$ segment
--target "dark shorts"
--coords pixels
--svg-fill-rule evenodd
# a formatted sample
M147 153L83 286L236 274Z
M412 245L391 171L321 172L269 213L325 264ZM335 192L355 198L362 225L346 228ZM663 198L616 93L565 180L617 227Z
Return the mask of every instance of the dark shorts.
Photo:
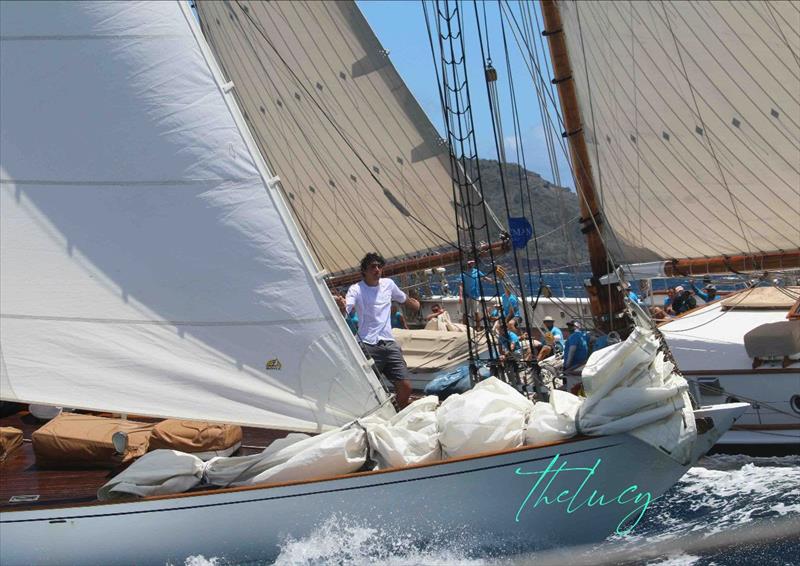
M367 357L373 359L375 364L375 368L385 377L392 381L408 379L408 369L403 356L402 350L397 342L393 341L380 341L374 345L367 344L362 342L361 347Z

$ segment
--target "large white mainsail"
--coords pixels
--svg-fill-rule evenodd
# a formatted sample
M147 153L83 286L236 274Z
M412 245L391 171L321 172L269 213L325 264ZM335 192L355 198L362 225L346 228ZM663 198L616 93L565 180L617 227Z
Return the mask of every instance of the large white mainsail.
M313 261L275 188L186 3L2 3L0 7L2 80L0 84L1 304L2 360L0 398L147 415L203 419L315 432L376 409L386 395L359 353L327 291L313 271Z
M593 175L607 224L623 245L609 244L616 258L624 262L746 254L800 248L800 9L797 2L686 2L578 2L567 0L559 2Z
M260 148L274 171L280 172L282 186L294 214L320 265L333 273L353 269L365 252L376 249L393 258L402 258L456 243L450 163L446 146L402 80L354 2L233 2L198 2L197 7L205 33L228 78L236 84L234 92Z

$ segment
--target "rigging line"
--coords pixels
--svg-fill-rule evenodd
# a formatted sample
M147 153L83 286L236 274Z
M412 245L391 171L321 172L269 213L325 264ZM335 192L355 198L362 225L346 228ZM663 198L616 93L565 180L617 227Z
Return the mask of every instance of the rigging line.
M690 90L697 115L704 130L707 130L705 123L696 100L695 91L691 82L679 47L677 38L672 27L670 20L666 11L666 7L662 2L662 7L664 14L664 18L671 34L677 51L685 79ZM750 242L745 231L741 217L738 212L733 195L728 184L721 165L718 159L711 140L707 137L709 148L718 167L725 188L728 193L730 199L744 239L747 246L748 253L752 253Z
M546 83L540 72L538 81L531 69L531 78L536 88L540 114L553 180L561 186L560 170L554 142L558 134L552 126L548 106L546 100L546 92L548 88L552 98L556 86L551 83ZM572 230L567 227L566 209L563 194L558 190L556 194L562 229L562 236L567 245L567 260L573 265L572 270L575 277L579 278L576 247L573 243ZM541 48L542 65L546 64L546 52L538 10L529 5L534 17L529 19L531 30L531 38L538 37L538 46L535 39L526 44L529 58L531 55L530 46L532 43L534 50L533 57L536 66L540 67L539 50ZM534 29L534 19L536 26ZM576 218L580 219L580 215Z
M411 225L412 229L416 228L414 231L419 240L424 241L425 239L422 234L426 230L432 233L437 234L427 224L418 219L415 215L411 214L407 216L404 214L402 215L417 222L418 226ZM364 119L364 123L368 124L369 130L380 145L381 151L387 155L391 153L388 148L384 143L385 136L379 135L373 130L371 121ZM374 123L380 123L380 115L376 108L371 102L369 97L362 96L361 101L365 106L369 108L374 118ZM416 200L419 206L430 212L432 208L426 204L426 200L430 203L430 199L425 199L424 195L420 195L417 191L412 188L410 192ZM322 49L315 38L320 33L313 33L306 25L307 34L311 41L312 41L318 52L323 53L329 50ZM425 183L418 171L412 169L413 176L416 180L415 186L424 186ZM401 124L394 116L394 112L389 112L389 115L392 116L394 123L400 130L404 132ZM399 180L395 178L396 188L401 187L406 179L401 175ZM359 139L355 141L370 153L372 149ZM382 167L382 170L390 177L395 177L392 173L392 169L387 167ZM335 75L335 69L331 67L327 57L322 58L328 63L328 70ZM318 18L314 17L314 21L317 23L319 30L324 30L324 25L321 24ZM296 14L301 22L304 22L304 17L296 10ZM338 54L338 51L331 42L331 47L330 51ZM406 135L405 140L411 145L411 140ZM374 89L375 94L382 99L378 91ZM424 243L430 248L433 244L429 242ZM385 102L383 108L391 110ZM343 66L346 62L340 57L339 58ZM336 24L335 18L331 18L335 26ZM443 227L439 225L437 227L440 231ZM339 105L340 110L343 110L342 104ZM408 208L404 207L405 211L409 212ZM339 30L338 24L335 29ZM327 37L324 33L320 35ZM326 10L330 9L326 5ZM341 32L342 37L345 32ZM434 219L437 215L432 215ZM296 4L290 6L296 7ZM404 246L398 246L402 249ZM419 228L423 228L422 232ZM396 141L394 146L397 146ZM380 187L385 190L383 186ZM416 208L418 211L420 208ZM310 59L313 60L312 56Z
M708 82L714 86L717 93L721 97L740 115L743 115L728 98L724 91L718 88L708 75L698 63L688 50L686 55L691 59ZM792 170L798 171L796 165L786 160L779 152L759 131L754 129L754 131L762 143L772 151ZM700 98L724 124L728 122L721 118L714 109L716 106L705 99L701 93L696 93ZM666 56L671 64L680 74L681 70L674 61L672 57ZM640 14L636 11L638 17L646 29L655 37L653 33L644 21ZM660 16L654 10L652 13L660 19ZM673 39L677 40L673 33Z
M774 13L772 7L771 3L769 1L765 3L768 10L779 32L782 39L790 53L791 53L797 64L800 68L800 58L794 50L790 44L783 31L782 26L778 23L777 18ZM758 13L758 9L754 11ZM785 21L782 17L781 19Z
M433 199L425 198L427 194L418 192L413 187L424 187L426 183L419 171L411 167L412 178L410 192L419 204L419 206L426 207L429 212L434 209L428 205ZM396 112L388 112L394 123L403 132L405 141L412 145L413 141L406 133L400 122L396 117ZM380 123L379 115L369 97L362 97L362 101L372 110L376 123ZM407 184L409 181L401 171L397 182L399 186L404 180ZM383 167L384 171L390 176L394 175L392 169ZM426 165L424 169L434 177L435 176L430 167ZM416 120L412 119L412 124L418 131L423 128L417 127ZM413 98L405 87L400 90L406 93ZM333 48L333 44L331 41L332 51L338 54L338 49ZM390 110L390 107L385 103L383 108ZM382 140L386 137L378 135L377 139ZM374 87L373 90L376 94L381 95ZM447 210L443 208L435 212L442 212ZM343 65L346 63L340 56L340 60ZM320 25L320 29L324 29L324 26ZM336 70L329 67L332 72ZM425 126L429 125L426 120ZM337 30L340 28L337 23Z
M539 291L533 308L535 309L541 294L542 272L542 263L533 211L532 196L532 190L529 183L529 178L521 126L520 121L515 88L511 68L510 57L503 19L502 1L498 0L498 4L500 8L501 26L504 50L511 97L513 122L516 138L520 141L517 145L517 163L523 163L521 167L517 165L523 213L525 205L525 195L527 199L533 237L539 282ZM526 260L530 266L529 246L525 245ZM519 280L524 301L525 291L522 281ZM524 179L525 191L521 190ZM526 325L529 325L526 314ZM523 274L519 274L521 280Z
M649 146L647 138L643 139L637 138L631 141L635 146L634 148L637 154L637 164L641 165L642 161L648 169L662 185L666 190L667 186L657 173L654 167L650 165L648 161L644 159L640 150L640 144L643 142ZM659 156L661 152L655 151L651 151L652 154L664 167L678 184L683 187L687 194L691 194L689 187L664 162ZM672 215L674 219L685 227L687 231L691 232L696 236L700 236L691 229L692 228L681 219L677 217L672 210L648 185L648 189L665 210L669 211ZM612 106L605 98L604 91L615 91L605 80L605 78L601 73L599 82L604 83L606 88L599 90L599 95L605 102L607 108ZM668 153L672 154L678 162L684 166L692 177L697 181L699 186L705 188L702 182L695 176L690 168L669 148L667 148ZM704 221L694 210L690 208L689 213L696 218L702 226ZM609 154L613 156L619 166L619 162L613 145L609 147ZM719 240L726 240L726 236L712 229ZM652 210L648 203L644 204L657 219L659 217L657 211ZM723 221L712 209L710 212L721 222ZM613 93L612 96L617 105L621 107L619 101ZM629 180L626 174L622 173L625 177L628 183L632 186L634 183ZM699 250L695 248L695 254L704 255ZM610 66L607 60L603 59L606 66ZM706 188L706 192L713 195ZM681 238L687 245L689 243ZM595 51L600 51L600 46ZM627 112L622 114L627 117ZM651 126L651 132L655 132ZM626 139L626 143L629 143ZM704 238L699 239L704 240Z
M300 134L304 137L311 152L317 156L319 165L327 172L328 179L332 179L337 177L328 166L326 160L321 158L321 154L316 144L308 137L307 128L302 126L292 110L287 105L286 109L293 122ZM261 67L263 73L277 94L283 91L278 87L274 79L275 74L279 76L278 69L276 69L276 73L271 73L266 67L263 62L259 57L255 57L256 65ZM352 222L352 226L360 226L364 223L351 212L349 207L346 207L347 215L351 217ZM362 229L360 233L371 245L375 245L371 232ZM338 240L345 240L344 238L338 239L332 239L328 238L328 245L333 247L340 253L337 243ZM245 38L254 54L258 51L249 36L245 33ZM338 160L335 162L339 171L339 180L346 177L346 173L342 170ZM347 245L351 258L357 258L359 253L348 245ZM291 163L296 161L305 162L305 159L287 160ZM261 80L261 73L253 73L258 79L256 80ZM320 219L318 215L312 215L318 224ZM346 231L352 235L349 224ZM399 240L395 239L395 243L400 247ZM241 53L243 50L239 49L233 52ZM331 136L329 132L323 130L327 136ZM279 148L282 144L272 144ZM334 199L334 205L338 202ZM336 229L330 231L336 233ZM312 124L311 130L315 129ZM232 41L230 45L235 45ZM305 190L304 186L300 190ZM327 196L327 192L322 194ZM281 115L276 112L275 115ZM331 157L330 153L326 154ZM243 51L247 54L247 50Z
M633 13L632 0L629 0L630 21L631 37L631 64L633 76L634 104L634 126L635 134L638 140L640 136L638 122L639 122L638 91L636 79L635 46L633 28ZM636 188L638 204L638 218L639 240L641 246L643 241L642 218L642 203L641 180L641 172L640 170L641 158L640 154L637 150L636 179Z
M279 59L284 65L300 87L306 94L325 118L380 188L385 191L389 191L382 183L361 156L352 143L333 119L325 110L317 99L313 95L295 73L291 67L268 37L264 31L253 18L249 10L243 10L239 0L236 0L236 4L274 52ZM431 229L422 221L408 211L409 215L408 218L413 220L433 236L447 246L455 247L454 244Z
M471 108L472 104L466 69L466 51L463 36L463 24L462 15L457 2L454 9L454 14L457 14L457 22L459 26L459 48L462 58L462 63L464 67L464 92L467 106ZM477 157L477 151L474 128L471 110L463 116L468 122L462 125L469 126L470 147L475 147L475 157L474 166L477 173L477 177L481 178L480 163ZM489 313L484 296L482 279L478 276L477 281L481 297L480 303L484 320L488 320ZM488 325L484 324L487 344L493 344L493 337ZM473 256L477 262L477 243L474 237L470 243L473 249ZM494 252L489 247L489 255L491 266L495 265ZM478 205L484 208L484 219L486 216L485 211L486 205L485 198L480 198ZM493 269L493 277L496 288L498 288L497 273ZM451 54L455 54L452 40L450 44ZM461 132L462 124L465 120L459 120L459 131ZM449 6L449 0L445 0L445 5ZM452 70L457 74L457 67ZM450 28L450 22L448 22L448 31Z
M322 167L327 170L330 176L327 178L330 180L336 179L339 186L343 186L349 184L347 178L347 174L342 168L338 160L335 161L339 171L339 176L334 175L330 175L330 169L325 164L324 159L321 163ZM351 216L354 225L362 227L361 233L371 244L374 248L375 244L372 240L372 236L367 235L375 230L367 231L364 227L364 223L363 218L367 218L370 216L361 212L362 218L357 220L348 209L348 215ZM278 30L278 35L282 38L280 30L287 26L288 18L287 14L279 11L279 15L281 18L281 22L276 24ZM312 143L305 132L305 130L301 130L308 141L311 151L320 156L320 154L316 147L317 143ZM274 21L272 17L270 17L268 8L261 8L265 18L270 21ZM397 238L394 238L394 244L399 249L404 249L404 247ZM321 194L322 198L326 200L331 194L324 190ZM330 200L334 203L334 208L338 208L338 199L334 198ZM390 215L391 211L382 202L384 210L387 210ZM314 124L310 122L311 129L314 130L316 129ZM330 132L323 130L323 131L326 136L330 136ZM353 258L358 258L355 252L351 252ZM317 222L320 220L319 215L314 215ZM309 115L304 115L305 120L309 120ZM333 156L328 152L325 153L329 158ZM294 74L293 74L296 82L300 82ZM335 242L329 239L329 242L335 245ZM315 43L319 52L320 50L319 45ZM309 33L309 37L313 36L313 34ZM416 234L422 239L419 233ZM306 75L306 80L311 80L307 77ZM308 50L304 50L307 54ZM335 139L335 137L331 137L331 139ZM349 227L347 232L350 232ZM330 231L335 232L335 230L331 230ZM341 182L345 179L344 183ZM315 134L315 140L317 137Z
M469 358L471 371L475 380L477 369L475 363L479 356L475 339L469 322L472 315L469 308L469 303L463 292L466 287L466 281L464 275L466 268L465 262L464 243L462 239L462 234L467 237L466 230L462 228L459 219L459 209L458 204L463 195L459 181L458 159L455 153L456 147L450 134L452 127L451 117L448 111L449 97L446 86L447 76L444 40L441 25L441 10L436 5L436 25L440 56L439 65L436 64L436 57L428 14L423 0L423 6L429 37L430 46L435 68L441 67L441 78L437 69L437 73L444 124L446 131L450 157L453 198L456 214L457 233L459 245L459 261L461 286L467 333ZM471 226L471 210L467 208L460 208L468 227ZM489 355L493 359L494 350L490 348ZM467 200L470 194L466 194Z
M326 263L323 258L330 260L330 254L327 247L322 250L318 249L318 246L323 246L323 242L313 239L307 223L304 219L303 216L293 200L289 198L283 199L288 203L295 216L306 235L306 240L320 262L327 267ZM220 40L225 41L231 46L234 51L241 52L247 50L236 49L236 45L228 34L224 34L221 30L221 35ZM295 123L302 136L306 136L305 130L301 128L294 115L290 112L290 116ZM238 91L234 90L234 94L241 108L247 108L240 96ZM230 74L224 66L222 61L219 61L225 75L229 78ZM263 143L263 139L259 133L254 132L256 139ZM342 254L335 242L333 246L337 254ZM246 38L251 48L255 49L250 39L247 36ZM266 152L262 151L266 160L271 162ZM271 74L264 72L265 76L269 77L270 82L272 82ZM261 61L257 59L262 69L266 71ZM297 161L301 162L306 160L289 160L289 162ZM286 192L282 181L281 189ZM273 89L278 90L273 81ZM317 149L310 145L313 152ZM273 167L270 169L274 171L278 169ZM208 34L209 39L213 37L211 34ZM264 116L265 121L268 118Z
M428 212L431 218L436 219L437 228L442 231L443 227L438 220L438 213L443 212L444 208L435 211L430 204L433 199L425 198L426 195L418 193L413 187L424 187L426 183L421 174L417 169L412 167L410 170L412 174L412 178L410 182L410 190L400 189L404 196L409 192L413 197L416 202L415 210L424 210ZM405 184L408 189L409 179L400 171L398 176L392 168L383 166L382 170L389 178L394 178L395 186L399 188ZM374 123L380 123L379 113L371 102L370 98L362 95L361 100L362 104L367 106L372 112L375 119ZM396 119L394 112L389 112L395 125L404 135L403 139L411 145L412 141L405 133L405 130L399 120ZM365 123L369 124L370 130L374 135L387 155L391 153L383 143L385 136L377 135L372 129L370 121L365 119ZM435 180L435 175L429 166L425 165L423 167ZM420 240L424 240L422 233L417 225L415 232ZM314 39L313 41L319 52L325 52L326 50L320 47ZM330 42L331 47L330 51L337 54L339 50ZM412 126L418 131L423 128L419 128L412 118ZM308 35L312 38L319 34L313 33L310 29ZM321 31L325 27L315 19ZM383 109L391 110L388 104L384 103ZM370 152L372 150L362 142L361 145ZM340 56L339 59L344 67L346 62ZM328 68L333 74L335 70L329 64ZM373 88L373 91L382 99L379 92ZM394 149L400 149L396 141ZM354 97L350 96L350 98L356 106ZM428 241L427 246L430 248L433 244ZM335 19L331 18L334 22L336 25ZM397 167L394 163L392 167ZM342 108L341 103L338 107ZM339 30L338 24L336 29ZM344 35L343 31L340 35Z
M686 168L687 172L697 181L698 185L704 189L709 195L713 196L709 189L705 187L705 185L695 174L690 166L671 149L671 147L667 146L667 152L675 158L682 166ZM696 155L686 146L680 136L674 138L687 152L690 155L710 174L713 175L713 174L702 162L698 160ZM675 174L670 168L665 166L665 167L675 179L677 181L682 184L688 192L688 188L683 183ZM759 216L750 207L745 204L745 208L752 213L757 217ZM601 80L606 83L607 90L613 90L608 84L605 80L601 74ZM608 62L601 53L601 56L606 66L610 66L609 62ZM656 110L650 104L647 100L647 97L643 97L646 103L650 106L652 110ZM615 95L612 95L616 104L620 105L619 99L617 99ZM650 125L650 130L653 134L658 135L654 128ZM750 189L746 189L749 195L755 196ZM673 113L677 116L673 108L669 105L667 105ZM715 213L713 209L709 211L716 216L720 220L721 220ZM733 211L726 207L725 209L732 213ZM746 188L746 184L740 181L741 184ZM776 228L772 228L774 232L778 232ZM780 217L783 222L788 222L781 217ZM720 202L721 206L725 206L723 202ZM642 75L649 81L645 74ZM617 57L617 61L622 63ZM659 162L663 163L659 157ZM763 178L760 182L764 183ZM617 34L618 39L622 39L618 36ZM775 247L780 248L780 245ZM786 205L790 206L787 202ZM611 25L609 20L609 26ZM601 97L602 95L602 89L601 91ZM680 119L679 115L677 119ZM644 143L647 143L646 139ZM657 155L657 151L654 155ZM746 169L748 167L745 165ZM608 103L605 104L608 106Z
M592 95L591 84L589 80L588 62L586 55L581 21L579 4L575 3L575 8L584 69L587 87L593 136L597 137L597 131L594 108L594 100ZM600 205L602 210L606 210L604 197L603 172L599 155L599 142L595 139L595 158L600 196ZM606 265L607 272L612 272L615 266L611 256L610 250L606 250L607 254ZM613 239L618 247L620 257L624 257L622 246L616 236L616 232L612 230ZM612 293L608 293L608 313L613 313L613 300ZM613 331L614 323L613 316L610 319L610 327ZM594 211L589 210L589 214L594 215Z
M527 191L531 192L527 182L527 170L525 166L524 147L519 125L519 116L516 104L516 97L510 63L510 59L501 4L498 0L498 6L500 10L500 24L503 42L504 53L506 61L506 70L508 77L512 108L512 117L515 137L518 141L517 146L517 157L518 161L517 168L522 203L524 215L524 196L522 192L522 185L523 171L525 171L524 177ZM524 283L516 248L512 246L512 251L515 263L523 308L523 315L526 327L531 328L532 324L528 312ZM539 276L541 281L541 259L538 254L538 244L534 238ZM535 222L531 211L531 226L535 236ZM528 337L531 352L534 346L532 337L529 333ZM510 215L505 185L503 185L504 197ZM522 159L523 167L519 167L520 153ZM503 143L502 139L496 140L496 144ZM528 246L524 246L527 254ZM539 292L536 299L538 305ZM498 112L498 122L500 117Z
M763 82L756 79L752 74L748 68L730 48L728 42L724 41L719 36L712 26L705 22L708 29L740 68L745 73L764 95L773 106L781 107L778 103L764 87ZM739 89L752 104L757 107L760 106L750 97L748 89L741 88L741 82L733 77L726 67L721 64L719 58L715 58L717 65ZM715 57L705 43L694 29L689 24L684 16L678 11L678 16L691 31L692 35L697 39L704 49L711 57ZM787 118L796 129L798 125L790 114L786 114ZM703 20L702 15L693 4L690 3L697 14L699 20ZM785 132L781 131L783 135L790 143L794 143L790 136L787 136ZM790 98L796 103L799 99L790 94ZM783 82L778 82L778 86L783 86ZM746 45L747 41L741 41L741 44Z
M687 130L691 130L695 124L687 124L676 110L668 102L661 93L661 89L657 88L650 79L642 67L637 64L637 68L642 71L642 75L647 81L653 89L653 91L671 112L674 118L678 120ZM780 198L778 194L773 192L768 184L758 175L747 166L745 159L737 158L737 161L741 163L753 177L757 179L764 188ZM702 167L711 175L713 174L683 142L679 135L676 139L698 163ZM742 147L746 149L754 158L761 162L764 166L769 167L769 164L762 159L753 149L750 144L743 143ZM639 43L643 53L648 57L651 64L656 66L656 62L640 42ZM657 109L653 107L649 101L647 96L642 96L645 102L654 113L658 113ZM669 81L670 86L674 94L683 100L682 96L674 87L673 81ZM798 190L793 185L778 177L782 183L795 192ZM731 156L736 157L732 149L723 143L723 147L729 152ZM614 28L617 39L622 43L622 39ZM760 196L748 191L750 195L757 199ZM609 61L601 54L604 62L608 65ZM617 61L622 65L622 63L618 56L614 54ZM613 29L609 18L607 21L608 26ZM717 118L724 122L720 116L714 111ZM657 133L651 126L651 132ZM625 72L624 66L620 68ZM687 168L691 173L691 168ZM628 74L627 78L631 79Z
M530 186L521 125L518 110L509 53L505 32L505 25L503 25L504 48L506 55L506 62L511 94L513 123L516 136L520 141L516 148L517 164L521 163L523 167L517 169L521 201L521 208L524 214L526 207L526 201L532 228L532 236L537 264L537 269L540 289L537 295L536 305L541 292L542 273L541 260L536 225L533 212L533 191ZM530 246L526 244L525 249L527 266L530 267ZM498 0L498 5L500 9L501 21L503 17L503 4ZM525 13L523 9L520 14L525 20ZM531 286L530 276L528 278L528 286ZM523 192L523 179L525 188ZM527 24L525 28L527 34Z
M662 208L670 213L675 221L682 225L689 232L698 237L700 236L681 218L677 217L673 211L648 184L647 188L655 199L659 202ZM666 189L667 187L663 180L658 176L654 167L645 159L641 156L641 152L639 148L640 140L633 141L626 138L626 143L632 143L637 154L639 163L644 163L647 168L654 176L657 181ZM633 186L634 182L630 180L625 172L626 168L621 165L616 151L614 146L610 146L607 154L613 159L617 166L627 185ZM695 254L703 255L702 251L694 246L677 233L676 235L688 248L693 249ZM599 89L599 96L607 107L611 105L605 100L603 90L612 90L610 86L606 83L606 89ZM659 218L659 211L653 210L650 205L649 201L644 201L645 206L655 218ZM689 188L684 184L682 180L670 171L670 173L679 185L689 192ZM689 213L696 218L701 225L703 225L703 221L693 209L689 209ZM656 150L651 152L662 165L665 165L658 155L660 154ZM725 236L714 230L715 235L720 239L725 240ZM610 197L615 200L617 208L622 208L616 201L616 197L613 192ZM628 157L627 153L623 152L624 158L628 160L628 164L632 166ZM606 171L613 175L615 169L611 167ZM644 143L649 144L645 138ZM670 169L665 166L664 169ZM723 219L716 217L721 221Z
M590 214L589 220L597 233L600 240L607 251L610 250L604 234L600 230L595 216ZM576 178L575 171L575 167L569 157L569 153L567 149L565 140L562 138L559 142L560 147L567 159L568 166L573 177ZM548 92L553 105L554 111L559 123L562 127L562 130L565 130L563 118L558 110L557 103L553 98L552 93ZM577 191L578 198L586 205L587 209L590 209L587 198L581 191ZM543 76L537 60L533 62L540 77ZM578 164L584 174L588 172L584 169L587 165L580 161ZM512 17L512 21L518 26L516 19ZM612 237L617 238L612 229Z
M788 97L796 101L797 99L795 95L786 88L783 81L774 75L770 66L763 62L756 52L752 49L749 41L742 41L740 45L747 50L752 58L760 63L762 68L769 74L774 84L780 87ZM733 27L713 3L707 3L706 6L715 12L719 20L723 22L731 34L738 35ZM796 76L792 78L798 79Z

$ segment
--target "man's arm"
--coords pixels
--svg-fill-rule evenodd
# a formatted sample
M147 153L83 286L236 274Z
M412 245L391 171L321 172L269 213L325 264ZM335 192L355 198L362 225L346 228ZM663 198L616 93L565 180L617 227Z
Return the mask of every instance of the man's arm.
M359 289L358 285L351 285L344 300L344 307L343 314L347 315L354 309L355 305L356 299L359 293Z
M409 296L401 290L399 288L393 280L391 280L392 287L391 288L391 300L406 305L406 307L413 311L418 311L420 307L419 301Z
M420 304L418 300L407 296L405 301L403 304L408 308L413 311L418 311L420 308Z

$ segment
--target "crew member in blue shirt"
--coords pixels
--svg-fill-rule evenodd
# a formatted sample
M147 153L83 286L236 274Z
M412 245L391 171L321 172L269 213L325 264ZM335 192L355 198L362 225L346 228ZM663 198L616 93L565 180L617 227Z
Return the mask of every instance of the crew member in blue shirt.
M545 331L543 338L545 343L542 344L537 356L537 361L542 361L555 353L559 353L564 351L564 339L562 331L554 325L554 319L550 316L545 316L543 320Z
M480 313L480 300L481 296L479 280L483 278L488 281L487 274L478 269L475 260L469 260L467 263L467 271L462 274L462 278L461 291L466 322L468 324L473 323L476 328L479 326L481 320Z
M564 371L574 370L585 364L589 356L589 352L588 341L586 335L581 329L579 321L571 321L566 324L570 334L565 343L564 365L563 367Z
M716 299L717 295L717 291L715 286L714 286L709 279L701 291L695 286L694 281L690 282L691 287L694 292L696 296L700 297L703 301L707 303L712 301Z
M505 285L504 294L502 298L503 316L507 322L515 318L519 321L520 317L519 299L512 291L511 287L509 285Z

